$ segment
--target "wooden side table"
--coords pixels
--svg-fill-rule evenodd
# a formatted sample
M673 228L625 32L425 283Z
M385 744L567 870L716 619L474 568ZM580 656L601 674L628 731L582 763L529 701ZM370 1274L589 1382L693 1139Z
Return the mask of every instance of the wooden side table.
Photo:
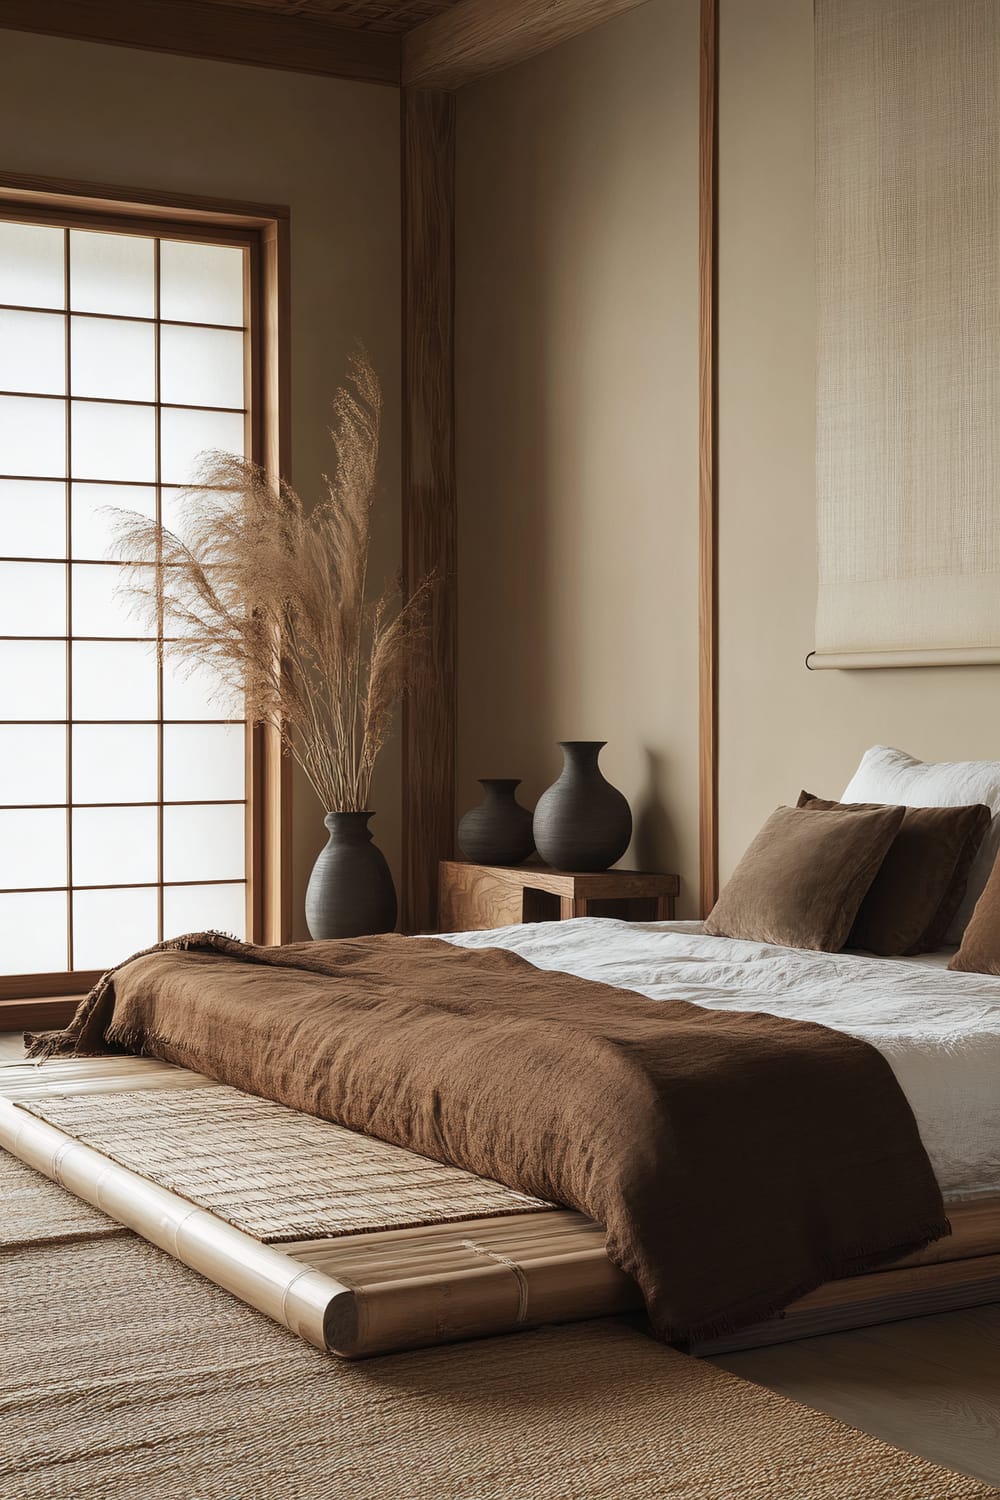
M529 864L513 867L489 866L460 861L442 861L439 865L438 931L446 932L471 931L522 923L598 915L637 921L672 920L674 908L680 885L679 876L614 869L596 873L564 872Z

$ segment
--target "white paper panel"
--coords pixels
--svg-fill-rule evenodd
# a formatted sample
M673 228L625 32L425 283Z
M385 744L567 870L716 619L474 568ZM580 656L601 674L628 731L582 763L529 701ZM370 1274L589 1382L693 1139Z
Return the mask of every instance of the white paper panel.
M185 405L241 408L245 406L244 391L244 335L238 332L164 325L161 331L161 398L164 402Z
M157 669L155 648L139 643L97 642L75 642L72 646L73 695L73 717L77 720L100 719L127 719L150 720L157 716Z
M242 454L244 450L244 420L242 415L182 409L164 409L161 414L161 472L164 483L176 485L192 484L197 480L204 456L210 449Z
M37 394L65 394L65 318L61 314L7 310L0 308L0 390L29 392Z
M60 810L18 810L0 811L0 889L65 886L67 882L66 855L66 814Z
M0 895L0 972L10 975L32 973L57 973L66 970L68 961L67 936L67 896L65 892L33 892L28 894Z
M182 537L186 531L185 518L187 514L192 492L187 488L179 488L163 486L161 490L161 520L164 528Z
M76 891L73 896L74 925L73 946L74 969L105 969L156 943L158 928L158 902L156 889L133 888L117 890Z
M234 884L164 887L164 937L173 938L191 932L206 930L218 930L242 940L246 938L246 885Z
M75 230L70 235L71 288L70 305L74 311L106 313L138 317L153 317L155 309L154 278L154 241L144 237Z
M158 749L156 728L152 725L78 725L73 727L73 800L78 803L126 803L156 801L158 794Z
M59 563L0 562L0 635L16 635L61 636L66 634L66 567Z
M154 520L156 512L156 493L153 487L75 483L72 487L71 527L73 557L79 560L116 558L120 555L113 544L114 517L107 513L111 510L132 511Z
M80 885L125 884L157 880L157 812L155 808L128 807L124 808L74 809L73 814L73 884Z
M0 682L2 686L2 712L5 719L49 720L66 718L66 646L63 642L0 641Z
M245 862L243 806L214 806L197 805L164 808L164 880L171 881L233 880L243 878Z
M816 642L820 657L852 652L854 659L890 652L971 654L1000 650L1000 538L996 500L1000 461L1000 178L996 166L1000 133L1000 6L993 0L872 5L871 0L816 0L817 468L819 579Z
M156 622L133 610L129 601L118 592L133 578L131 571L115 565L81 563L72 565L72 627L74 635L109 637L153 637Z
M172 658L168 653L164 662L163 689L163 713L166 720L191 719L239 719L243 712L242 697L226 686L212 669L200 666L190 669L189 661Z
M245 252L242 248L163 240L160 247L160 316L169 320L243 326Z
M237 725L187 725L167 724L164 728L164 797L166 801L225 800L244 798L246 740L244 727Z
M30 307L62 308L64 304L64 232L58 228L0 221L0 303Z
M112 479L139 483L156 479L155 412L152 407L73 401L72 406L72 474L75 479L91 480Z
M192 540L192 519L197 519L199 513L206 508L210 499L216 506L221 500L228 505L228 499L220 492L210 492L197 485L180 487L163 485L161 489L161 520L164 527L189 544Z
M64 477L66 473L66 402L56 399L39 399L12 396L0 398L0 473L11 476L25 476L39 478Z
M65 522L66 492L64 483L53 481L0 480L0 557L64 557L66 553Z
M66 729L62 726L39 724L24 725L0 723L0 805L62 804L66 802Z
M71 320L71 390L73 395L142 401L155 399L155 333L153 324L74 316Z

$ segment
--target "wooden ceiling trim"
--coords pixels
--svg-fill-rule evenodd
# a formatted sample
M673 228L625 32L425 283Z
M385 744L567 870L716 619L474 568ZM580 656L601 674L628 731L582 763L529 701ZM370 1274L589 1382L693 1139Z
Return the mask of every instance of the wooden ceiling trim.
M503 0L283 0L0 0L0 28L390 85L405 84L450 91L524 60L649 1L644 0Z
M572 37L639 6L648 0L548 0L544 5L535 0L462 0L462 3L408 32L402 39L402 72L403 84L452 91L478 79L528 59Z
M285 16L309 16L336 27L356 28L391 34L401 34L450 9L462 0L205 0L205 2L240 9L258 9Z
M208 0L0 0L0 28L10 29L217 60L398 86L400 75L399 36L368 29L335 26L312 15L212 3Z

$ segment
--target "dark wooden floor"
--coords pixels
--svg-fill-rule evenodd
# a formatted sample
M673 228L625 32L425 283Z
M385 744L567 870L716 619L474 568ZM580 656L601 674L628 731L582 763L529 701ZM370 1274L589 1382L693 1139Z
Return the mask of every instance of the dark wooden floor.
M1000 1304L722 1356L713 1363L873 1434L898 1446L1000 1487ZM19 1036L0 1033L0 1064L24 1055Z

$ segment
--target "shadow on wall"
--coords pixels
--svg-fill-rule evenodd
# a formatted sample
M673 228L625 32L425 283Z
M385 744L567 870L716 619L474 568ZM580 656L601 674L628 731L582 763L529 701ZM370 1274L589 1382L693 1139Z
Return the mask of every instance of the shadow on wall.
M557 661L550 642L562 563L552 533L550 464L558 446L551 424L550 398L559 376L551 367L553 340L548 322L560 273L543 229L552 185L539 164L525 179L517 226L493 219L497 206L488 194L480 206L487 223L476 225L480 255L458 255L458 272L461 307L459 363L475 380L458 388L459 528L459 815L480 800L477 777L522 777L521 800L530 808L558 773L561 720L555 704L565 666ZM487 137L478 170L488 178L504 166L500 141Z
M508 100L509 122L502 133L478 111L460 116L462 206L458 263L458 362L457 427L459 486L459 813L478 801L478 776L521 776L521 800L531 807L561 771L559 740L605 736L621 751L629 739L618 674L628 643L624 624L608 621L631 567L628 527L614 513L628 504L621 494L608 504L618 472L622 412L633 407L604 368L620 353L621 289L626 277L622 248L608 232L593 181L595 173L615 183L635 153L634 126L609 106L602 131L600 172L585 134L552 132L553 119L588 120L608 61L596 52L588 66L557 73L548 91L528 90L520 110ZM605 772L634 802L633 787L612 769ZM644 325L649 321L645 302L634 316Z
M659 870L670 871L678 868L678 839L668 810L671 800L666 791L666 759L661 753L646 746L644 750L646 772L644 785L633 806L634 834L626 861L641 870L655 871Z

